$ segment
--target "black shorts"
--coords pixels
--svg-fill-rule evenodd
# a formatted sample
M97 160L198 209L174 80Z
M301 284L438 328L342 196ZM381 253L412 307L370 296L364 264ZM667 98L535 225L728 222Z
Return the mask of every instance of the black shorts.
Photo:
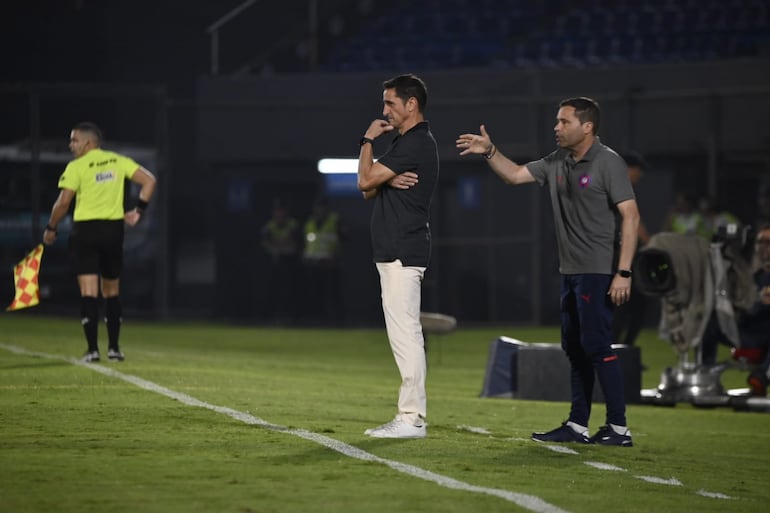
M70 236L69 247L71 264L74 271L77 275L92 274L98 274L107 279L119 279L122 270L123 258L124 220L93 220L75 222Z

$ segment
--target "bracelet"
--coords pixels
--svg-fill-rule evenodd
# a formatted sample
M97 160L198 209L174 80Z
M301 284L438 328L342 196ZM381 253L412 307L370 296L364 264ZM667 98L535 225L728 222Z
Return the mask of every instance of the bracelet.
M135 208L139 213L143 213L143 211L147 208L148 204L148 202L141 199L142 198L137 198L135 206Z
M50 231L55 233L57 232L57 228L55 227L53 227L49 224L47 224L45 228L47 230L45 231Z
M483 154L484 158L488 160L490 159L496 154L497 150L495 145L491 143L486 153Z

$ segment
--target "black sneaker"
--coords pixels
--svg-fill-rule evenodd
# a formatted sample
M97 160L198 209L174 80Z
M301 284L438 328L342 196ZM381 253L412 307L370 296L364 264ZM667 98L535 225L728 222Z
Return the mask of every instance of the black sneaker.
M631 434L619 434L608 425L604 426L600 427L596 434L590 437L590 442L601 445L614 446L631 447L633 446Z
M543 442L550 442L565 443L570 442L586 444L593 443L588 437L577 432L565 422L560 427L545 433L533 433L531 437L532 440Z
M108 359L112 361L124 361L125 357L123 353L118 350L114 349L109 349L108 352Z
M100 360L100 353L97 351L89 351L84 354L80 361L83 362L88 363L92 363L99 362Z

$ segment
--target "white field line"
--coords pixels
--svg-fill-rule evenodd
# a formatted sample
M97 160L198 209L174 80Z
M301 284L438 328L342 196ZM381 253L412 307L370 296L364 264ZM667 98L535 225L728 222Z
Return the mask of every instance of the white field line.
M668 479L652 476L644 476L641 475L637 476L633 476L644 481L652 483L659 484L675 486L682 486L682 484L679 480L674 477Z
M0 344L0 348L16 354L65 361L135 385L140 388L171 398L189 406L199 407L223 414L247 424L261 427L270 430L289 434L318 444L352 458L383 464L396 471L434 483L445 488L494 496L515 504L527 510L537 513L570 513L535 496L506 490L484 487L470 484L408 464L380 457L335 439L309 431L273 424L253 415L226 407L211 404L135 376L125 374L103 365L83 363L76 359L63 356L31 351L12 345Z
M668 479L652 476L635 475L636 478L650 483L673 486L684 486L675 476ZM584 461L584 464L602 470L620 472L626 472L626 469L614 465L601 462L591 461ZM563 445L559 445L543 443L543 447L554 452L573 455L580 455L579 452ZM733 497L717 492L710 492L701 489L695 494L710 498L721 499L733 499ZM520 438L512 438L509 440L523 441L528 439Z
M458 425L456 429L479 434L484 434L488 435L492 433L487 429L482 427L478 427L466 425Z
M633 477L655 484L658 484L674 486L684 486L679 480L674 477L668 479L652 476L647 476L637 475ZM622 472L626 472L626 469L613 465L605 463L592 461L584 461L585 464L601 470L615 471ZM701 489L696 492L695 494L710 498L721 499L732 499L732 497L718 492L711 492Z
M547 444L542 445L549 450L559 453L566 454L579 455L579 453L573 449L570 448L563 445Z
M705 490L701 489L696 492L696 494L706 497L720 499L731 499L733 498L729 496L721 493L715 492L709 492Z
M605 463L600 462L588 461L583 462L589 466L602 470L616 471L625 473L626 469L613 465Z

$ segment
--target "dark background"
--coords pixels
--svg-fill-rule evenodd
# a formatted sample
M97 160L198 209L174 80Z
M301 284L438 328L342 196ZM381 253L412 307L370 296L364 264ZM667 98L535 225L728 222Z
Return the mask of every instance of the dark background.
M548 195L537 186L506 188L479 159L459 159L453 146L456 135L486 124L501 150L522 162L553 150L551 131L559 99L588 94L603 106L602 140L620 152L640 151L651 164L637 191L644 221L652 232L659 230L676 191L712 197L747 224L758 218L758 193L770 183L770 117L769 2L765 0L604 2L453 0L376 2L365 0L212 1L18 1L2 7L0 101L0 197L0 294L12 300L11 267L38 241L56 193L56 181L66 163L69 129L80 120L93 120L103 127L110 147L127 152L158 175L160 186L146 224L127 238L127 266L123 289L127 310L150 317L199 317L268 324L275 291L268 288L270 268L257 238L277 196L288 202L294 216L304 223L316 196L326 195L347 226L342 255L345 326L381 323L377 274L369 256L369 205L355 194L331 193L315 165L320 157L357 157L357 141L370 121L381 114L381 81L398 73L415 72L427 81L431 99L426 113L439 143L442 163L440 184L433 207L434 252L424 289L424 310L447 312L465 323L549 323L557 321L557 263ZM76 296L74 278L67 272L63 243L47 251L41 281L45 297L38 311L69 312ZM212 53L213 28L239 7L244 9L218 29L218 52ZM376 152L385 150L386 141L377 141ZM303 305L301 279L296 302Z

